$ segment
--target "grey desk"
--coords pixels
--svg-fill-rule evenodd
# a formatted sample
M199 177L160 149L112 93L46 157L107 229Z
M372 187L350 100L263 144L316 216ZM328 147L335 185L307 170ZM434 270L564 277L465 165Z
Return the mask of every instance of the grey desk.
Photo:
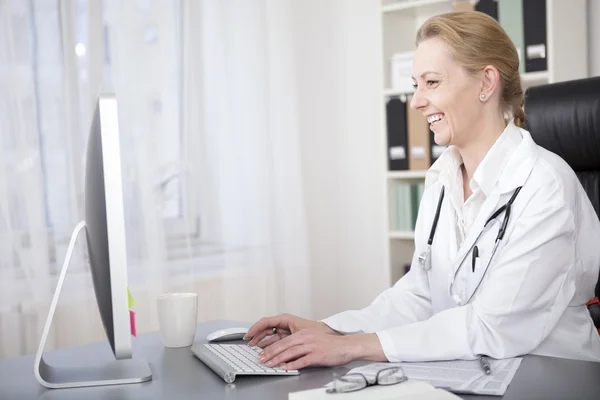
M344 367L330 368L314 368L302 370L300 376L280 377L238 377L234 383L228 385L195 357L188 348L176 349L167 349L162 346L158 333L149 333L134 339L134 356L149 360L154 380L145 383L129 385L50 390L39 386L33 374L33 356L27 356L0 361L0 399L121 399L125 400L142 399L206 399L217 400L222 399L267 400L286 399L290 392L320 387L331 380L333 371L343 372L362 363L353 363ZM526 356L503 399L562 399L600 399L600 363L583 362L535 356ZM90 362L110 359L110 346L105 342L51 352L46 357L47 361L54 365L76 366L88 359ZM236 326L241 324L229 321L216 321L199 325L195 341L203 341L208 332L227 326ZM464 396L465 399L495 399L487 396Z

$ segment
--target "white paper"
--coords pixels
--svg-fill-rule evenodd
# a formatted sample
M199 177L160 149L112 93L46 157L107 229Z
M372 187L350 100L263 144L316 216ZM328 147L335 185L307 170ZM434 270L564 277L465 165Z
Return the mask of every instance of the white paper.
M400 366L410 381L417 381L426 382L437 388L444 389L456 393L466 393L504 396L523 358L512 358L500 360L489 359L492 372L489 376L485 374L478 360L470 361L461 360L441 362L387 363L374 363L352 369L346 374L355 373L362 373L369 382L374 382L378 371L385 368ZM326 387L330 387L333 383L329 383Z
M417 400L421 399L434 400L460 400L457 396L444 390L438 389L424 382L411 381L407 381L395 385L385 386L373 386L354 392L344 393L338 397L338 396L326 393L326 388L321 388L290 393L287 400L335 400L339 398L346 400Z

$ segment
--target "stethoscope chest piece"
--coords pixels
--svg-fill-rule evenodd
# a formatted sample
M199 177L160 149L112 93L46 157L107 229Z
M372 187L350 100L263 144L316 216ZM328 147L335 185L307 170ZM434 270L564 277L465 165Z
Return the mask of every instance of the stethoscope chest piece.
M431 255L431 245L427 245L427 247L425 251L420 254L419 259L420 264L423 269L423 270L428 271L432 268Z
M460 297L456 294L450 293L453 300L458 306L462 306L465 305L465 304Z

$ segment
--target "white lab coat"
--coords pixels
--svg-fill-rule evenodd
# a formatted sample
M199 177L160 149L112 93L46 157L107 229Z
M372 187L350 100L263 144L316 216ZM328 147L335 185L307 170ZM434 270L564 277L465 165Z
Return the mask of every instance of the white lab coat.
M457 248L456 216L446 197L443 204L432 248L432 269L426 272L419 266L418 255L425 250L442 185L435 176L428 175L415 230L415 252L410 271L391 288L379 295L372 304L361 310L346 311L323 320L330 327L343 333L358 332L376 333L388 361L416 361L473 359L482 354L497 358L513 357L529 353L575 359L600 361L600 336L593 325L585 304L593 297L600 266L600 222L576 176L569 166L558 156L536 145L527 131L510 124L506 129L517 129L522 136L521 142L509 159L492 191L483 204L463 243ZM449 294L449 283L461 259L469 251L490 215L507 202L517 186L523 186L513 205L506 235L470 304L458 307ZM479 281L480 275L472 272L470 256L458 275L456 292L461 294ZM481 236L477 243L482 263L488 259L498 231L497 226ZM480 273L485 269L478 264L476 270Z

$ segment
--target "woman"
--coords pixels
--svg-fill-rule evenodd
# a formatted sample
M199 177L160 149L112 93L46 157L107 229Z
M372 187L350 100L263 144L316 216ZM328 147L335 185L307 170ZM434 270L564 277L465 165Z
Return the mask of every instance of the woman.
M455 12L432 17L419 29L413 69L415 92L410 106L421 112L431 125L437 144L450 146L428 171L415 232L415 251L410 272L363 309L343 312L319 322L284 315L260 319L248 332L249 345L263 346L262 361L271 366L283 364L286 369L298 369L313 365L341 365L353 360L392 361L417 361L471 359L484 355L496 358L507 358L529 353L575 359L600 361L600 338L589 316L585 303L592 298L600 267L600 249L590 241L600 236L600 224L588 198L574 173L562 159L536 145L524 129L523 94L520 82L518 55L510 39L495 20L479 12ZM503 240L496 240L506 219Z

